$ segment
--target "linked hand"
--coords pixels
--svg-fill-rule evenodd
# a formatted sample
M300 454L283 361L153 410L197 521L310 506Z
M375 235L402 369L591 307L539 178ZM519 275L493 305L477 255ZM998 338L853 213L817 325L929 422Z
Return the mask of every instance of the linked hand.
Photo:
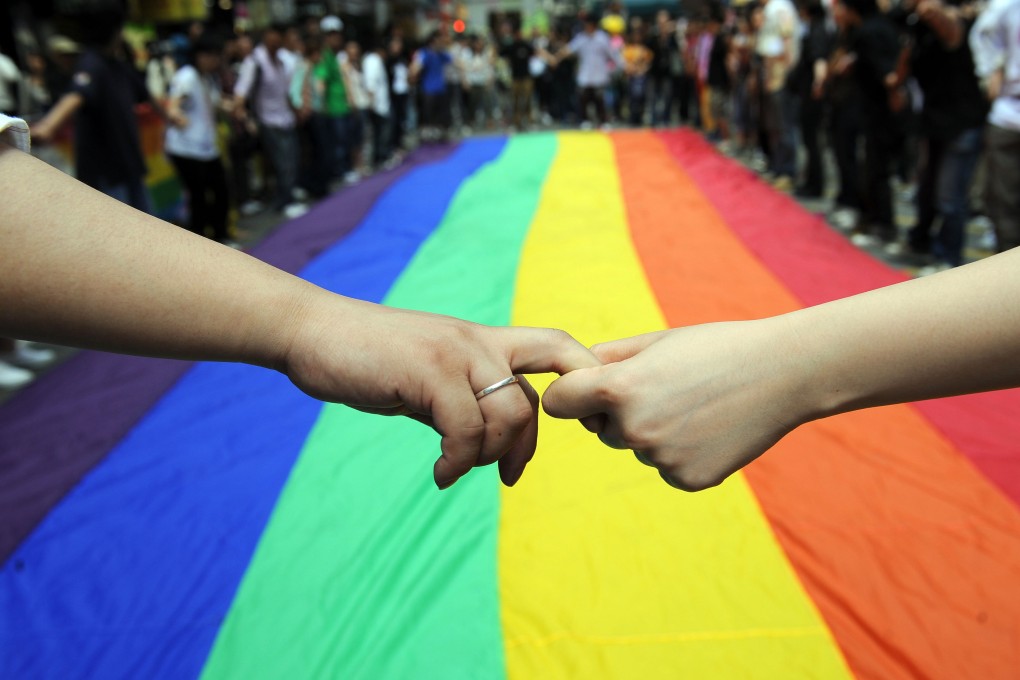
M476 393L511 376L524 373L565 372L599 365L593 355L566 333L548 329L487 327L449 317L389 308L327 296L304 314L281 369L306 393L323 400L347 404L364 411L384 415L405 415L433 427L442 437L441 456L434 465L435 483L445 489L474 467L499 462L501 480L509 487L518 481L535 451L537 440L539 396L524 378L477 400Z
M595 346L591 351L606 365L572 372L556 380L542 397L545 411L556 418L578 418L609 447L633 450L639 461L656 468L667 483L681 490L694 491L714 486L773 446L782 437L807 418L796 415L802 410L795 402L794 374L784 369L792 348L778 346L769 327L775 320L703 325L649 334Z

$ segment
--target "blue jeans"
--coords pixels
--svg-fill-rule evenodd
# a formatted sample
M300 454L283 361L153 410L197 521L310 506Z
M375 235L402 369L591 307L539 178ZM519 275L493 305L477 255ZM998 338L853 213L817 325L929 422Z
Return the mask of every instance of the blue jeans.
M279 210L293 201L292 195L297 183L297 179L299 160L299 143L296 129L262 125L260 129L264 151L274 173L276 182L276 196L273 203L273 207Z
M918 193L918 222L908 236L913 249L920 252L930 250L939 259L954 266L962 265L965 228L969 215L969 190L983 144L983 128L969 128L949 139L929 138L925 140L925 155L921 170ZM940 227L932 240L930 231L937 217L941 219Z
M114 184L101 183L97 188L103 193L140 211L151 214L152 210L148 192L142 178Z
M797 171L796 161L797 141L797 97L785 87L777 92L766 94L764 120L769 142L770 169L778 176L796 177Z

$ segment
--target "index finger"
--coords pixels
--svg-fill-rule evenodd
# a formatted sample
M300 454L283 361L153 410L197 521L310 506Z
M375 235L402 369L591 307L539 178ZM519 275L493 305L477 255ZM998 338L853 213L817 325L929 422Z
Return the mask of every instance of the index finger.
M600 366L602 362L589 350L563 330L544 328L516 327L494 328L507 351L507 356L513 373L546 373L553 372L563 375L575 370Z

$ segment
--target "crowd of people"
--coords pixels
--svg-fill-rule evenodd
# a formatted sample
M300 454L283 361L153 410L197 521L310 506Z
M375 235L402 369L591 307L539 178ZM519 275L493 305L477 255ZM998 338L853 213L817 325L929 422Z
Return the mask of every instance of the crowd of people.
M628 18L616 2L601 16L586 11L546 30L526 29L514 21L496 21L493 30L456 33L440 28L418 43L395 27L376 34L354 33L336 16L310 17L296 25L271 25L257 34L225 33L197 22L175 40L152 44L141 61L122 39L123 17L115 12L90 17L80 44L59 35L24 55L24 71L0 54L0 112L28 119L37 149L58 137L73 122L77 178L85 183L142 211L151 211L135 106L146 102L166 123L164 149L187 194L186 225L193 231L233 246L231 208L244 215L270 208L291 219L305 212L308 202L400 161L410 146L485 131L523 131L537 127L696 126L721 147L762 172L777 188L809 199L832 195L834 219L854 232L854 241L925 258L930 272L962 264L974 177L983 159L983 211L993 223L999 251L1020 244L1020 31L1020 0L994 0L987 8L938 0L903 0L892 8L876 0L762 0L734 8L712 3L698 16L678 18L663 10L652 19ZM0 347L0 387L20 386L53 357L49 351L20 343ZM892 178L916 187L916 222L901 239L894 220Z

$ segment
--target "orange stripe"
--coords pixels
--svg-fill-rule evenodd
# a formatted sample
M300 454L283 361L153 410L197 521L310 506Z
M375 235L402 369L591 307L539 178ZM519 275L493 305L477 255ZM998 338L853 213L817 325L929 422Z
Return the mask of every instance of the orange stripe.
M849 414L804 426L744 471L794 568L832 630L854 672L860 677L1016 678L1020 672L1020 512L910 406L896 406ZM613 135L634 243L670 326L773 315L795 309L800 304L746 248L653 135L642 133Z

